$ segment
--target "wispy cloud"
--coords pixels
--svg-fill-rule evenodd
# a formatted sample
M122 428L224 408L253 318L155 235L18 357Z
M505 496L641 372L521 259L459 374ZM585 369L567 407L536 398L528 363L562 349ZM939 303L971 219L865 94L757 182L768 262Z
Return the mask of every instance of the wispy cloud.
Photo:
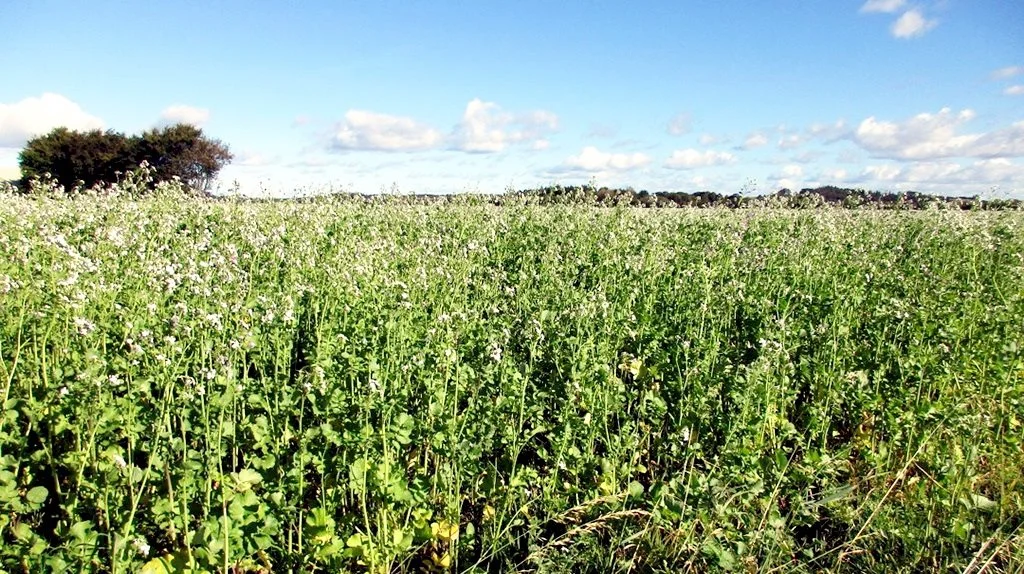
M680 113L671 119L667 127L667 131L670 135L679 136L689 133L692 129L692 116L688 113Z
M1004 89L1003 94L1010 96L1019 96L1024 95L1024 85L1014 85L1008 87Z
M1024 66L1008 66L996 70L991 73L991 77L994 79L1008 79L1020 75L1024 75Z
M906 4L905 0L869 0L860 7L860 12L865 13L893 13L902 8Z
M767 145L769 141L767 136L763 132L757 131L758 132L753 132L745 139L744 143L736 148L738 150L746 150L755 149Z
M732 153L709 150L703 151L692 149L675 150L669 158L665 161L664 167L671 169L692 169L702 167L708 167L735 163L736 158Z

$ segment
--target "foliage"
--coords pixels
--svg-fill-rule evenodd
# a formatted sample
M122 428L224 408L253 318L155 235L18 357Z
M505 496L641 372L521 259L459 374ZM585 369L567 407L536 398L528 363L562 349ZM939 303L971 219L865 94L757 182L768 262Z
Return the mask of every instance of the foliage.
M460 571L630 572L1021 571L1024 546L1024 330L1024 222L1017 212L790 210L642 210L530 205L527 199L500 207L456 198L443 205L409 204L401 200L274 202L185 199L164 187L156 196L81 197L73 202L46 195L8 198L0 207L0 564L7 571L437 572Z
M18 157L25 188L32 180L49 179L69 192L121 181L125 175L144 163L154 168L150 174L157 182L178 179L195 190L206 191L219 170L232 159L231 153L222 142L205 137L200 129L184 124L145 131L141 136L129 136L113 131L95 131L80 132L59 128L29 141Z
M146 160L155 170L154 177L156 181L166 181L177 177L193 189L207 191L222 166L230 162L232 156L226 145L219 141L206 138L200 129L187 124L180 124L160 129L155 128L143 133L136 142L136 157L140 160Z
M29 141L19 155L20 168L25 180L41 177L48 173L56 183L69 190L75 187L91 187L103 182L116 182L121 175L138 165L133 142L118 132L96 130L84 132L73 131L60 127L45 135L37 137Z

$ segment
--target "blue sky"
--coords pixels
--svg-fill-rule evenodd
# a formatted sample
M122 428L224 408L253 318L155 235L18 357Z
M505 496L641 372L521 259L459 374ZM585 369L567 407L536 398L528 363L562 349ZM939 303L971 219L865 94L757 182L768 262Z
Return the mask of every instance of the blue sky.
M7 3L0 48L0 174L9 174L25 141L58 125L135 132L175 121L191 122L230 146L237 159L221 173L222 188L237 184L251 194L336 189L360 192L499 192L510 187L582 183L673 191L762 192L828 184L884 190L917 190L947 194L1024 196L1024 39L1024 3L1004 0L916 0L633 1L313 1L290 3L263 1L40 1Z

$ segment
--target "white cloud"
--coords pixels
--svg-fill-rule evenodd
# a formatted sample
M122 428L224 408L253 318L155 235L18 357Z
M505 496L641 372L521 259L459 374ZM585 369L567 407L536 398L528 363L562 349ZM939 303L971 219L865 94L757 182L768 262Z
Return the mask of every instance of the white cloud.
M1008 79L1020 75L1024 75L1024 66L1010 66L994 70L991 75L993 79Z
M773 186L779 188L785 188L794 189L798 187L801 179L803 179L804 171L801 166L791 164L783 167L782 171L771 178L774 182Z
M689 113L680 113L671 119L667 127L667 131L670 135L677 136L685 135L691 131L692 127L692 119Z
M804 137L799 134L789 134L781 137L778 143L778 148L784 150L795 149L804 143Z
M496 103L474 99L467 104L462 121L455 130L455 148L462 151L473 152L500 152L510 144L528 142L533 145L558 128L558 119L556 115L547 111L539 110L522 114L504 113Z
M878 120L873 116L862 121L852 136L854 141L863 148L877 156L904 159L919 159L965 155L970 147L975 144L979 136L975 135L956 135L956 128L971 120L975 115L972 110L967 109L955 114L948 108L944 108L937 114L923 113L901 123Z
M700 145L705 146L715 145L716 144L725 142L726 138L723 137L705 133L700 136L698 142L699 140Z
M274 163L274 159L261 153L249 150L244 150L236 155L232 162L233 165L247 167L264 167Z
M441 132L411 118L383 114L362 110L349 110L345 115L345 120L337 128L331 144L332 148L346 150L409 151L437 148L444 140Z
M1024 157L1024 121L1014 123L1008 127L979 135L969 155L982 158L995 158Z
M783 177L802 177L804 174L803 168L798 165L788 165L783 168L782 173Z
M949 108L944 108L936 114L922 113L902 122L879 121L874 116L864 119L850 138L862 148L878 157L907 160L928 160L953 157L999 158L1024 156L1024 121L986 133L964 134L957 133L959 128L973 119L976 115L972 110L966 109L954 114Z
M748 136L741 148L748 150L764 146L768 143L768 139L762 132L754 132Z
M860 12L865 13L892 13L897 11L905 5L905 0L869 0L860 8Z
M1017 96L1024 95L1024 85L1014 85L1006 88L1003 92L1004 95Z
M12 104L0 104L0 147L20 147L33 137L45 134L58 127L66 127L70 129L83 131L104 128L104 121L87 113L77 104L63 96L52 93L45 93L38 97L29 97Z
M934 19L926 19L923 15L920 10L913 9L906 12L892 25L891 30L892 35L897 38L911 38L921 36L936 26L939 22Z
M824 140L827 143L835 141L843 137L848 134L848 129L845 120L840 119L835 122L830 124L824 123L816 123L811 125L806 131L807 135L811 138Z
M198 128L202 128L209 119L210 115L209 110L180 104L176 104L168 107L163 110L156 125L159 127L169 126L181 123L191 125Z
M834 169L826 169L822 171L819 179L832 183L837 183L844 182L848 176L847 170L840 168Z
M626 171L642 167L650 163L650 158L644 153L610 153L602 152L592 146L587 146L577 155L567 158L557 171L565 171L580 170L588 172L599 172Z
M870 182L901 186L913 186L923 191L949 189L945 191L959 194L985 187L1004 185L1014 186L1024 179L1024 167L1004 158L979 160L965 165L955 162L942 161L930 162L916 162L907 166L879 165L867 166L856 180L860 182Z
M878 181L891 182L897 179L901 173L901 168L891 165L872 165L866 167L862 173L861 179Z
M737 160L732 153L709 150L702 152L695 149L685 149L683 150L674 150L670 158L664 163L665 167L672 169L691 169L701 167L708 167L733 163Z

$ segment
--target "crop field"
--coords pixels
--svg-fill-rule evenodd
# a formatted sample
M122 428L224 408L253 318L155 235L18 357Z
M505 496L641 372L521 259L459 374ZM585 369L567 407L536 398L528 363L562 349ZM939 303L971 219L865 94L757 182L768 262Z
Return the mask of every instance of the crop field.
M638 209L455 200L431 205L396 199L260 202L157 196L147 197L0 197L0 572L206 572L1024 572L1024 213L1014 212L741 209Z

